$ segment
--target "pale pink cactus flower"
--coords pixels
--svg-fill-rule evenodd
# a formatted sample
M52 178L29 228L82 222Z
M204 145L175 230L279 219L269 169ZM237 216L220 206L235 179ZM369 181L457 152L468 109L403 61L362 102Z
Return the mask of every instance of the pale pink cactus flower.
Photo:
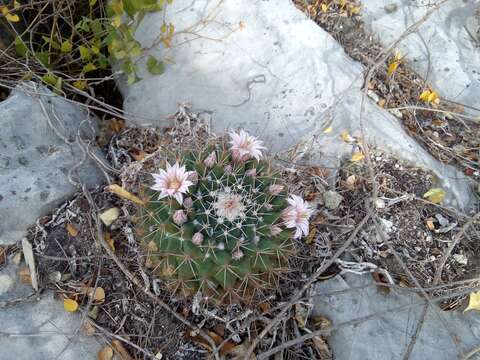
M283 191L284 187L285 186L277 184L273 184L268 187L268 191L271 195L275 196L279 194Z
M313 211L308 204L299 196L295 195L291 195L287 200L290 205L282 213L282 217L284 224L287 228L295 228L294 239L299 238L308 235L309 231L309 219Z
M185 166L180 166L177 161L172 167L167 161L166 170L160 168L160 173L151 173L155 181L151 188L152 189L160 192L159 199L169 196L175 198L181 205L183 200L183 194L187 193L189 186L193 185L192 181L188 179L194 172L190 172L186 171Z
M194 234L192 238L192 243L195 245L199 246L203 243L204 237L202 233L198 232Z
M231 175L233 172L233 167L231 165L227 165L224 167L224 171L226 175Z
M195 171L191 171L187 172L187 180L191 181L192 183L192 185L196 185L198 181L198 173Z
M257 173L256 169L254 168L252 169L251 169L245 172L245 175L251 177L256 177Z
M214 151L212 151L203 162L206 167L211 168L216 164L217 160L216 152Z
M231 146L230 149L232 153L233 159L236 161L245 161L249 159L254 158L258 161L263 155L262 150L266 149L262 144L264 143L242 129L238 133L233 131L229 133L230 137L230 142Z

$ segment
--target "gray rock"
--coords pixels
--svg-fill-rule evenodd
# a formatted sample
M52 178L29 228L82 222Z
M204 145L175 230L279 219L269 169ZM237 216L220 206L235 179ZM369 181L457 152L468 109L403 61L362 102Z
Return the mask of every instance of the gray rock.
M344 277L340 276L318 284L314 292L314 314L325 316L331 320L335 329L328 340L335 359L342 360L394 360L401 359L414 333L423 308L423 303L418 295L403 291L396 291L386 295L378 291L376 287L370 285L374 282L370 276L359 276L350 274ZM473 311L464 314L456 311L444 312L440 310L443 322L438 318L433 310L429 309L426 316L425 322L414 347L410 359L415 360L433 359L444 360L459 359L461 354L469 351L478 346L480 339L480 314ZM379 316L353 324L347 324L346 322L381 312ZM454 343L444 324L448 327L449 331L456 336L458 342ZM403 306L408 307L401 310L397 309Z
M83 153L77 144L68 144L57 135L49 124L54 124L59 134L67 141L74 140L78 132L86 139L94 134L87 122L81 123L89 117L79 108L57 96L44 87L37 87L32 83L25 83L15 89L7 99L0 103L0 225L0 244L9 244L20 240L25 234L28 227L35 223L36 219L45 214L74 193L77 188L68 181L68 174L83 158ZM79 177L88 187L102 183L102 174L90 160L77 168ZM44 113L41 104L48 114L48 118ZM74 179L78 179L73 172Z
M33 288L18 281L17 266L11 265L0 271L0 289L4 289L4 284L10 284L7 292L0 291L0 360L50 360L54 359L63 360L96 359L96 354L101 348L99 340L93 337L86 337L80 328L81 322L79 313L69 313L64 310L62 301L53 299L53 293L46 293L35 299L10 307L3 307L5 303L14 300L24 298L33 292Z
M332 210L338 208L340 204L343 200L343 196L338 193L334 191L326 191L323 195L324 203L327 208Z
M478 100L480 96L480 39L477 33L480 28L480 5L478 1L472 0L452 0L447 2L422 25L417 32L406 37L397 48L411 61L412 66L433 85L434 89L447 99L478 108ZM399 38L404 30L422 18L425 13L437 2L425 0L410 1L374 0L362 0L362 16L366 23L383 44L389 45ZM386 11L387 7L397 6L397 11Z
M166 20L174 23L177 32L171 49L166 50L156 41L163 18L161 13L148 14L136 33L137 38L152 56L171 59L164 74L160 76L148 75L145 64L147 56L139 62L137 67L142 80L130 86L120 83L125 99L124 108L135 124L166 124L168 115L176 111L178 102L189 102L198 111L211 118L213 130L220 133L229 128L243 127L266 140L274 153L296 144L302 161L334 167L355 150L353 144L347 144L340 140L340 134L345 130L354 136L361 137L360 117L362 113L366 139L373 144L395 153L418 166L429 168L444 181L442 185L449 195L447 201L461 208L469 208L473 200L467 178L456 170L437 161L405 133L398 120L366 98L364 111L360 112L362 100L361 83L363 67L350 59L334 39L308 18L289 1L281 0L227 0L220 2L213 0L178 0L169 8ZM331 126L332 131L324 133Z

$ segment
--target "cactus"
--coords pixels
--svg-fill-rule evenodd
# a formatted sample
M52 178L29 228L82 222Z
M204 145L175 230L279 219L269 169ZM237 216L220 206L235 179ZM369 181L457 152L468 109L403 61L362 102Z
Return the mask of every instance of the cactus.
M243 302L254 297L255 290L268 288L276 282L278 274L286 270L287 259L293 252L293 238L308 232L308 221L311 211L305 203L298 197L299 207L295 207L293 197L289 198L286 189L268 161L261 159L262 143L242 130L239 134L231 132L232 142L230 147L224 142L197 152L189 151L176 157L181 160L172 166L167 160L166 168L153 176L156 183L148 190L149 201L143 211L144 216L140 225L144 239L150 250L150 262L155 265L156 273L165 280L171 289L186 296L191 295L200 290L202 294L216 300L227 302L238 301ZM298 214L302 226L295 223Z

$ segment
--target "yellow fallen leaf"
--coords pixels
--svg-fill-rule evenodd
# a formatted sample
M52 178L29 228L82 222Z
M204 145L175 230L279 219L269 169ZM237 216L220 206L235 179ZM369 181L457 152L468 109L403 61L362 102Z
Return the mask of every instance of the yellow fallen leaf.
M480 311L480 291L478 291L470 294L469 301L469 303L466 309L463 311L464 313L470 310L475 310Z
M431 93L430 90L426 90L424 91L420 94L419 99L423 101L428 102L428 98Z
M69 312L73 312L77 311L79 306L77 302L77 301L67 298L64 300L63 306L64 304L64 310Z
M395 61L394 61L390 63L387 70L387 74L391 77L396 70L398 68L399 62Z
M109 226L119 217L120 213L120 209L119 209L115 207L113 208L108 209L100 214L100 220L107 226Z
M69 223L67 223L66 228L70 236L75 237L77 236L79 231L78 230L73 224Z
M351 136L350 135L347 130L343 130L345 131L342 131L341 136L342 140L345 142L349 143L354 141L355 139Z
M360 6L356 6L351 8L350 7L350 12L352 15L356 15L360 13L361 6L360 8Z
M333 131L333 127L331 126L330 126L326 128L323 132L326 134L327 134Z
M438 93L434 91L432 91L428 97L428 101L429 103L433 103L438 104L440 100L438 96Z
M120 197L124 198L125 199L141 205L145 205L146 203L145 201L132 194L126 190L122 187L116 184L113 184L106 187L107 190L115 194Z
M19 22L20 20L19 16L15 14L11 14L9 13L5 15L5 17L8 21L13 22Z
M103 288L101 287L97 287L96 289L92 288L89 288L88 291L88 296L92 298L93 300L97 302L102 303L105 301L105 292Z
M104 348L97 353L97 360L112 360L113 356L113 349L109 346L105 346Z
M361 152L355 152L352 156L350 160L353 162L357 162L360 161L365 158L365 155Z
M321 6L321 10L325 13L329 12L328 11L328 7L329 8L327 4L323 3Z
M442 202L446 195L446 192L441 188L433 188L429 190L423 195L423 198L426 198L433 203L437 204L441 202Z

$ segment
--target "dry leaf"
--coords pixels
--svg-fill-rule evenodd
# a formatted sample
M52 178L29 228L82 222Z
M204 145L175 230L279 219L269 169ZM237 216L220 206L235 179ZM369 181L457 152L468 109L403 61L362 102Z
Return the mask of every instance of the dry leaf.
M343 130L345 131L342 131L341 136L342 140L347 143L353 142L355 139L351 136L350 135L347 130Z
M22 267L19 271L19 277L22 282L26 284L31 285L31 278L29 269L26 267Z
M351 191L355 189L356 181L357 180L355 175L351 175L349 176L348 176L344 183L346 188Z
M106 232L104 235L104 239L107 243L112 251L115 252L116 248L115 250L114 240L109 232Z
M111 192L115 194L120 197L138 204L141 205L145 205L146 203L145 201L132 194L126 190L122 187L116 184L113 184L106 187L106 190Z
M311 244L314 240L316 236L317 227L313 227L309 233L305 241L306 244Z
M121 360L134 360L130 355L123 345L121 341L117 340L113 340L111 343L111 344L113 348L120 356Z
M480 291L478 291L470 294L469 301L469 303L467 307L463 312L465 313L467 311L471 310L475 310L480 311Z
M438 94L436 91L434 91L427 89L420 94L419 99L425 102L433 104L438 104L440 101Z
M331 126L330 126L326 128L323 132L326 134L327 134L333 131L333 127Z
M106 210L99 215L101 216L99 216L101 220L106 226L110 226L120 215L120 209L115 207Z
M435 228L433 219L427 219L426 224L427 228L430 230L434 230Z
M100 360L112 360L113 356L113 349L109 346L105 346L104 348L97 353L97 359Z
M77 236L79 232L77 228L71 223L67 223L66 228L70 236L75 237Z
M76 301L72 299L66 298L63 303L64 307L64 310L70 312L74 312L78 310L79 305Z
M85 322L82 327L83 333L87 336L91 336L95 335L96 331L94 327L89 321L85 321Z
M423 195L423 198L427 198L430 201L435 204L438 204L442 202L446 195L446 192L441 188L433 188L429 190Z
M382 99L379 100L377 104L379 106L383 108L385 106L386 102L386 100L382 98Z
M209 344L204 338L199 335L191 336L191 334L189 334L189 338L195 343L208 350L208 351L212 351L212 350ZM232 351L236 346L236 344L231 341L228 341L220 350L220 354L223 355ZM223 338L214 332L210 331L207 331L208 335L210 336L217 346L221 344L223 342Z
M131 154L135 161L140 161L145 160L143 159L149 154L142 150L137 150L139 151L132 151Z
M362 160L366 157L365 156L362 152L355 152L352 156L350 160L353 162L357 162Z
M93 298L93 300L97 302L102 303L105 301L105 292L103 288L102 287L98 287L94 290L95 289L91 289L88 295Z

